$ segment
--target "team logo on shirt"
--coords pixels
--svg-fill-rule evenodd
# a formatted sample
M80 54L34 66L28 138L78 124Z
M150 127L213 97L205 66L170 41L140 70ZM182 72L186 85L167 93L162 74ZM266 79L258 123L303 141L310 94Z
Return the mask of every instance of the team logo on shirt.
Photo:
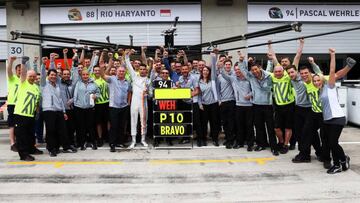
M37 96L34 94L30 92L27 92L27 95L24 101L24 107L22 111L20 112L26 114L31 114L35 111L37 99Z

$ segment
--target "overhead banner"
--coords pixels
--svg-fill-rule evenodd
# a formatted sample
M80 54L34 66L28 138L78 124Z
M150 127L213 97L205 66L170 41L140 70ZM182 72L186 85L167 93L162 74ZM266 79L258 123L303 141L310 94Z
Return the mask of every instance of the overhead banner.
M0 26L6 26L6 9L4 8L0 8Z
M248 4L248 22L281 22L286 21L321 22L360 22L360 5L282 5L270 4L266 5Z
M174 20L177 15L180 21L201 22L201 8L200 4L190 4L186 5L180 4L182 5L123 5L101 6L57 7L40 7L40 20L41 24L70 24L93 23L129 22L170 22Z

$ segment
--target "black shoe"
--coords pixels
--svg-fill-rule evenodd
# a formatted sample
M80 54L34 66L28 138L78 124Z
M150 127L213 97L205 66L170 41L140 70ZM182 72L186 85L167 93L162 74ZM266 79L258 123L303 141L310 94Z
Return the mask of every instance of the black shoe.
M198 147L202 147L202 141L201 140L197 140L197 145Z
M49 151L50 158L51 157L56 157L57 155L56 151L54 149L53 151Z
M289 150L295 150L296 146L294 145L290 145Z
M213 141L213 145L217 147L219 146L219 145L218 141Z
M278 150L273 149L272 151L271 149L272 154L275 156L279 156L279 154Z
M70 150L74 153L76 153L78 151L77 148L72 145L70 145Z
M350 167L350 157L346 155L345 156L345 160L344 161L340 161L342 167L342 171L345 171L349 169Z
M326 169L330 169L331 167L331 162L329 161L324 161L323 163L323 167Z
M88 148L92 147L92 144L91 143L87 143L86 142L85 147Z
M86 147L85 146L81 146L80 149L82 151L86 150Z
M202 140L202 146L207 146L207 140Z
M276 146L278 151L281 151L282 147L283 149L284 143L278 143L277 146Z
M93 150L97 150L97 145L98 144L95 143L91 144L92 151Z
M283 145L285 146L281 146L283 147L279 150L281 154L286 154L288 152L289 148L287 145Z
M97 147L102 147L104 143L103 139L100 138L97 142Z
M116 152L115 145L110 145L110 152Z
M231 143L227 143L226 148L227 149L232 149L233 145Z
M311 159L310 158L306 158L300 155L296 155L292 160L293 163L307 163L311 162Z
M228 141L224 141L226 142L223 142L223 146L226 146L228 143Z
M15 152L19 152L18 151L16 144L16 143L12 145L11 144L11 148L10 146L11 151Z
M253 151L253 147L252 146L248 146L247 149L248 152L252 152Z
M340 165L334 165L329 169L327 171L328 174L333 174L337 173L342 172L342 169Z
M257 151L261 151L267 149L265 147L257 146L256 146L254 150ZM277 151L277 150L276 149L276 151Z
M29 155L28 155L24 157L19 158L21 159L19 160L28 161L34 161L35 159L33 156Z
M32 151L31 153L30 151L30 154L35 155L39 155L43 154L43 151L40 150L35 147L34 148Z
M56 154L60 154L61 153L60 149L56 149L55 152Z

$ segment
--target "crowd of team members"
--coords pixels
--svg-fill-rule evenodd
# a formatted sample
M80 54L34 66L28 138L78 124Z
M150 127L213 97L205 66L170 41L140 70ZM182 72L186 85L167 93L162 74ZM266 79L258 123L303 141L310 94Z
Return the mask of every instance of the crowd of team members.
M293 163L310 162L311 144L318 159L323 162L328 173L337 173L348 169L350 158L346 156L338 141L345 122L345 116L338 102L335 81L345 76L357 62L347 57L345 67L335 73L335 49L329 49L330 57L329 76L324 76L312 57L307 58L310 66L298 67L305 41L300 39L300 45L292 64L288 58L282 58L279 63L270 42L268 46L268 60L266 70L251 57L247 58L239 51L239 58L233 66L231 58L225 55L218 55L216 49L211 55L211 62L208 66L204 60L195 60L189 62L184 51L179 51L175 58L171 58L165 48L156 49L154 59L146 56L146 48L142 47L140 60L129 60L134 50L119 50L115 54L106 50L93 52L91 59L85 57L85 49L78 55L77 50L73 49L72 66L69 66L67 58L68 50L63 49L64 67L59 64L55 65L56 54L50 54L49 58L43 56L39 73L35 57L32 70L28 57L22 57L22 62L15 67L16 74L12 73L13 64L16 58L10 57L8 65L8 104L11 150L18 151L21 160L31 161L35 158L29 154L43 154L35 146L35 133L38 142L43 142L42 127L45 121L46 133L46 147L51 156L57 156L62 146L62 152L71 153L91 147L94 151L105 142L109 142L110 152L115 152L117 147L124 147L128 140L127 131L131 134L130 150L137 144L136 136L140 131L141 145L147 147L146 136L152 137L152 99L155 80L170 80L173 87L191 88L192 100L183 100L183 105L193 105L193 122L198 147L207 146L208 122L210 126L210 137L214 146L219 146L218 137L222 126L224 131L226 148L238 149L247 145L247 151L263 151L269 146L273 155L284 154L293 149L298 141L299 154L292 159ZM188 143L188 139L181 139L180 143ZM167 144L172 145L172 139L167 139ZM154 141L156 146L159 140Z

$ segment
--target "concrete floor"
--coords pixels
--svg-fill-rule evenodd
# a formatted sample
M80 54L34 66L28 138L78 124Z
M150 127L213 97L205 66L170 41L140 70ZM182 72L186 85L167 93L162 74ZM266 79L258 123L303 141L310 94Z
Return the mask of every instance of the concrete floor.
M62 202L67 201L106 202L110 201L123 202L235 202L243 201L252 202L310 202L360 202L360 129L352 127L346 127L343 132L341 139L344 150L351 158L351 170L334 175L328 175L322 164L313 158L312 163L296 164L291 163L291 158L295 156L297 150L291 151L285 155L273 157L269 151L255 152L248 152L243 148L237 150L233 149L229 150L222 147L195 148L190 150L171 150L137 149L132 151L121 150L111 154L106 146L95 151L90 149L74 154L61 154L55 158L50 158L47 153L36 157L36 162L30 163L20 162L17 154L9 150L7 130L0 130L0 202L28 202L32 201L41 202Z

